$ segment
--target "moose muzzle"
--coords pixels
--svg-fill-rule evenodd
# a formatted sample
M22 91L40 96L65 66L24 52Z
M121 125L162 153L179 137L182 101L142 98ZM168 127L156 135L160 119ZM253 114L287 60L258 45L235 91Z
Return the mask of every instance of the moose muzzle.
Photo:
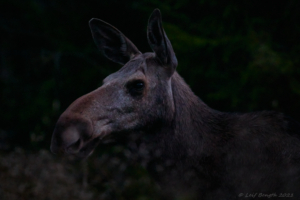
M75 116L79 114L69 112L65 112L59 119L56 125L52 138L51 147L51 151L56 154L72 154L76 155L80 157L84 157L92 153L93 148L96 144L96 140L92 139L93 131L92 121L88 119L81 116Z

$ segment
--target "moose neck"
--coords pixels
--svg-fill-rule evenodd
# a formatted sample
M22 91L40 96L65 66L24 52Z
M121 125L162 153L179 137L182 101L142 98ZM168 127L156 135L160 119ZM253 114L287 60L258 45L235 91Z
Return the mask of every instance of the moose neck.
M167 133L166 137L168 145L169 151L174 151L170 154L176 155L180 159L184 158L189 157L199 158L203 152L202 149L206 148L206 152L209 147L203 146L204 144L209 145L212 137L215 137L213 133L213 129L216 128L218 119L221 113L208 107L201 99L196 96L182 78L175 72L172 78L172 90L174 103L175 107L175 111L172 126L170 130L165 133Z

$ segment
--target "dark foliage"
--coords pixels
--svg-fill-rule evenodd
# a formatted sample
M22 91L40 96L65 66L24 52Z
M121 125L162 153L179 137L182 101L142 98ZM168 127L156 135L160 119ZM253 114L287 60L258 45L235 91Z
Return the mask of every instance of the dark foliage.
M7 161L6 167L1 166L1 174L13 169L10 167L27 161L23 154L34 157L39 154L17 153L9 152L19 146L31 152L49 148L51 134L58 117L74 99L100 86L102 79L120 67L101 56L94 44L87 22L94 17L110 22L130 38L135 45L143 52L151 51L146 39L146 23L152 10L159 7L163 14L163 25L174 48L179 64L177 69L195 93L203 99L209 106L222 111L238 111L275 110L288 114L299 122L300 76L299 56L300 44L300 15L299 10L300 2L294 0L270 2L264 1L231 1L209 0L190 1L186 0L162 1L155 0L101 1L91 1L67 0L63 1L55 0L2 0L0 4L0 133L1 163L16 155L16 163ZM110 154L113 147L101 150L88 162L96 164L95 171L90 170L91 177L99 173L98 167L110 174L114 168L109 168L101 159L111 163L116 156ZM105 183L109 185L108 179L88 179L100 189L92 192L118 194L117 199L126 194L131 195L126 198L139 199L138 193L134 186L118 193L111 187L104 188ZM135 163L128 163L140 170L131 171L123 180L145 177L145 171ZM38 196L30 186L27 193L19 193L23 199L54 199L49 196ZM81 184L75 172L67 174L63 181L74 180ZM35 163L46 158L54 165L54 159L48 154L28 163ZM16 176L14 180L21 185L29 179ZM0 178L4 181L14 176L8 173L7 178ZM33 179L34 184L44 184L44 181L37 182ZM100 155L111 155L111 158L104 158ZM20 174L27 176L24 170L20 170ZM5 196L5 199L22 198ZM122 179L121 173L117 173L117 178ZM4 192L1 186L0 195Z

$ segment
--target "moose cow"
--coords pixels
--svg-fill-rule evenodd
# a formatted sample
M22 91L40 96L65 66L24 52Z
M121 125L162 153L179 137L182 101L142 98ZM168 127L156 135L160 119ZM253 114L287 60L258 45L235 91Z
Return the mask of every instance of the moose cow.
M148 164L149 169L162 185L166 198L171 199L178 195L187 196L191 199L220 199L229 200L250 197L292 197L300 200L300 124L284 114L268 111L241 114L237 113L225 113L212 109L196 96L176 71L177 60L171 44L162 26L160 10L155 9L149 19L147 30L148 43L154 52L148 53L141 53L134 44L117 29L104 21L97 19L91 19L89 23L94 41L101 52L109 59L124 66L118 71L105 78L101 87L79 98L68 107L58 120L52 137L51 148L52 153L60 153L73 154L79 157L88 157L94 149L107 135L127 137L135 133L141 134L141 140L147 150Z

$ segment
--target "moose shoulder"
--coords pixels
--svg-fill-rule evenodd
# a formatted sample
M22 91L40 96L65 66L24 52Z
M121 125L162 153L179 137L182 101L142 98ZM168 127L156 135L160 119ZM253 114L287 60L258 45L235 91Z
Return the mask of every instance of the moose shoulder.
M299 123L281 113L271 112L259 112L242 114L221 112L211 109L195 95L176 71L177 60L171 44L162 27L160 10L155 9L150 18L147 31L149 44L154 53L141 53L134 44L117 29L103 21L96 19L90 20L90 26L94 40L98 48L107 58L124 66L118 71L106 77L101 87L79 98L68 107L58 120L52 137L51 150L55 153L61 153L74 154L80 157L85 157L91 154L96 146L108 135L129 135L135 133L140 133L148 148L149 169L156 174L160 182L165 186L165 193L170 197L177 195L187 195L195 199L237 199L240 193L258 193L269 194L292 193L296 199L300 199L300 127ZM158 170L159 166L163 166L163 170Z

